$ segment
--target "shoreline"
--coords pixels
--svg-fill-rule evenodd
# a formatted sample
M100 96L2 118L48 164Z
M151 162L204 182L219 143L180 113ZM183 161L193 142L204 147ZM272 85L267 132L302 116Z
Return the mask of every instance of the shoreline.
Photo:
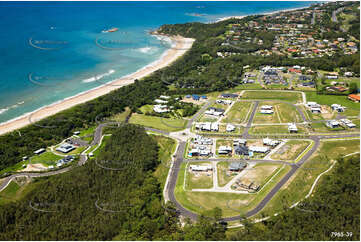
M0 135L19 129L32 124L31 120L35 121L35 122L65 110L107 94L112 91L133 83L135 79L140 79L149 75L155 71L160 69L169 65L181 56L188 50L190 49L193 43L194 39L186 38L179 36L168 36L172 41L172 46L162 54L160 58L138 70L130 74L89 90L85 91L73 96L66 98L24 114L11 120L0 123Z
M302 7L287 9L281 10L277 10L270 12L261 13L257 14L242 15L236 16L230 16L222 17L213 22L216 23L227 20L234 18L237 19L242 19L248 16L257 15L271 15L280 13L285 12L295 11L311 7L309 6L307 7Z
M86 91L81 92L73 96L65 98L48 105L39 108L33 111L25 113L20 116L4 122L0 123L0 135L2 135L24 127L28 125L32 124L31 119L35 122L75 106L97 98L121 87L133 83L135 79L140 79L161 68L165 67L170 64L183 54L189 49L190 49L195 39L185 38L178 36L166 36L172 40L175 45L172 44L171 48L165 51L160 58L132 73L123 77ZM216 23L234 18L241 19L248 16L257 15L271 15L284 12L295 11L309 7L302 7L289 9L279 10L263 13L240 16L229 16L223 17L209 23ZM165 36L161 34L154 33L152 35Z

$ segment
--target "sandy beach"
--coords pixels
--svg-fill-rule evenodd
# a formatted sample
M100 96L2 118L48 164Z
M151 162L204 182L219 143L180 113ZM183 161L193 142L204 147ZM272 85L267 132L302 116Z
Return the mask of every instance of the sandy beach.
M184 38L180 36L172 36L170 38L174 44L164 53L160 59L141 69L125 77L113 81L88 91L82 93L64 100L39 109L10 121L0 124L0 135L27 126L33 122L38 121L52 115L77 105L91 100L108 93L123 86L133 83L135 79L140 79L161 68L165 67L173 62L179 57L183 55L192 45L194 40L189 38Z

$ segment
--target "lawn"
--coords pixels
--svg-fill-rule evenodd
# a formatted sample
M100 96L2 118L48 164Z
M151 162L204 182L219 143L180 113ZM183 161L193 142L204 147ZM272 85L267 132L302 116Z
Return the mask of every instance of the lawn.
M353 129L348 129L344 127L341 126L337 128L330 128L326 126L326 123L313 123L311 124L312 130L313 132L326 133L341 132L350 131Z
M119 122L123 122L125 121L127 116L131 113L131 109L127 107L126 107L124 112L117 114L110 118L112 120L118 121Z
M269 101L262 101L264 102L260 102L256 111L256 113L253 120L253 123L259 124L272 123L280 123L281 121L280 117L278 113L278 109L273 105L275 105L275 102ZM272 114L264 114L260 113L261 107L264 105L270 105L274 106L273 112Z
M259 193L253 194L242 194L211 192L200 192L184 191L183 186L184 172L180 172L177 182L175 192L175 196L178 202L182 204L186 208L198 214L205 213L210 210L216 207L221 208L223 213L223 217L227 217L239 215L244 214L258 205L260 201L264 198L279 180L291 169L287 166L269 183ZM182 164L184 169L185 164Z
M189 170L189 166L187 166L186 175L185 185L187 190L198 189L205 189L212 188L213 186L213 173L212 171L204 172L192 172ZM191 165L212 165L209 163L198 163L200 162L192 163L192 162L188 164Z
M282 125L263 125L265 126L259 125L261 126L254 126L250 128L249 133L252 134L290 134L288 130L288 126ZM297 124L298 132L297 134L303 134L307 133L307 131L305 127Z
M276 103L275 105L275 109L276 108L281 121L281 123L288 123L290 122L295 123L303 121L299 113L296 108L292 105L285 103Z
M38 163L42 164L47 167L51 165L56 165L56 161L57 161L63 158L62 156L59 156L49 151L48 151L39 155L31 157L30 160L30 161L32 164L36 164Z
M183 130L186 126L187 120L181 119L172 119L164 118L153 116L149 116L141 114L133 113L129 121L129 123L141 125L165 131L170 131L168 132Z
M347 108L345 112L339 114L344 115L351 116L355 116L359 115L360 105L360 103L356 103L351 101L352 100L348 100L347 96L329 95L319 95L318 96L316 92L305 92L306 94L307 101L313 101L318 103L319 104L329 105L329 106L333 104L339 104L346 107Z
M336 159L341 155L344 155L360 151L360 139L352 140L343 140L330 141L322 141L320 146L310 159L304 163L302 167L297 171L272 199L261 212L264 216L273 215L274 213L278 213L282 211L284 207L288 207L304 198L309 191L317 176L321 173L329 168L331 164L331 160ZM324 179L325 175L320 179Z
M253 107L252 102L248 102L241 101L237 102L236 102L228 112L227 114L222 120L223 123L232 123L239 124L247 122L248 120L249 114L250 116L251 107Z
M168 137L157 135L149 135L152 137L157 141L159 148L158 154L161 164L159 165L158 166L154 172L154 176L157 177L157 178L161 185L162 190L164 186L168 175L170 165L171 165L172 154L173 154L176 148L176 141Z
M302 98L301 93L297 92L291 92L293 91L288 92L278 91L280 92L274 91L245 91L245 92L242 97L242 99L273 99L291 102L294 103L296 103L302 101Z
M271 158L277 160L288 160L292 161L296 159L311 143L311 141L307 140L289 140L281 147L280 147L278 151L271 155Z
M235 177L237 173L233 173L227 174L227 172L229 168L229 162L223 161L224 162L219 162L217 163L217 167L218 185L221 187L225 186L225 185Z
M0 205L3 205L8 203L17 201L23 198L30 192L40 184L41 184L41 180L35 180L30 183L27 183L24 179L23 181L25 182L20 183L21 185L14 181L10 182L10 183L5 189L0 192Z

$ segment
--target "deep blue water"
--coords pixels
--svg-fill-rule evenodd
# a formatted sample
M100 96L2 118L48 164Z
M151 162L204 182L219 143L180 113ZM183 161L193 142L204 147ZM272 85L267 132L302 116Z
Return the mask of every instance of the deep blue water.
M221 17L232 15L247 15L268 12L285 9L309 6L313 2L261 2L256 2L50 2L0 2L0 103L0 122L4 122L36 109L98 86L114 79L131 73L151 63L159 58L170 45L146 33L150 30L157 28L163 24L181 23L197 21L202 22L213 21ZM116 33L101 33L101 31L113 27L120 28ZM98 81L93 77L98 75ZM202 16L193 16L198 13Z

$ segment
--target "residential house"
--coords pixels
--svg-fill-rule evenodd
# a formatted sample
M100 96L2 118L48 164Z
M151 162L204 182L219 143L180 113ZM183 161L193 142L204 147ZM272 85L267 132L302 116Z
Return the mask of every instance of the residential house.
M340 122L336 120L329 120L326 122L326 126L330 128L336 128L340 126Z
M212 166L208 165L190 165L190 170L193 171L202 172L206 172L213 169Z
M220 146L218 149L218 153L221 155L226 155L230 153L232 153L232 147L228 146Z

